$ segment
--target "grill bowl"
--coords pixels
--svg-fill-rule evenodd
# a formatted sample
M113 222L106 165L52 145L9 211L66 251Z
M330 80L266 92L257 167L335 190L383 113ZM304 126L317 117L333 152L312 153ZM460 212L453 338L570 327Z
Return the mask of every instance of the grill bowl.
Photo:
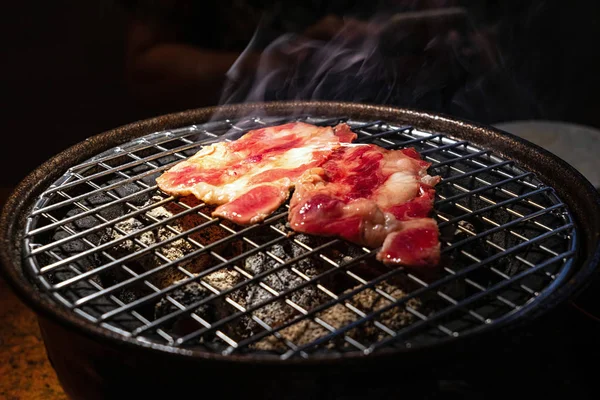
M251 390L255 393L296 393L299 398L316 390L324 396L337 391L357 392L355 387L382 387L381 377L387 373L396 375L400 369L406 377L411 372L422 377L420 370L426 366L430 372L432 361L443 371L442 355L459 354L463 360L480 351L484 343L488 343L562 303L582 289L597 266L599 258L600 201L594 188L573 168L548 152L519 138L491 128L443 116L411 110L356 104L319 102L251 104L193 110L131 124L91 138L63 152L34 171L18 186L3 210L1 230L3 271L11 285L25 302L37 312L48 353L67 392L74 398L105 398L121 391L120 384L134 386L137 393L155 393L165 386L154 382L177 382L177 388L169 388L168 393L185 392L202 376L205 382L227 381L224 392ZM532 305L525 306L494 322L493 327L482 326L458 337L450 337L422 345L384 349L366 357L359 352L304 359L298 358L287 359L221 354L176 347L129 338L87 321L64 307L58 306L51 296L33 285L26 269L22 245L27 219L39 196L71 167L114 147L151 133L206 122L216 115L220 120L257 115L287 117L295 115L311 115L335 118L342 116L359 121L381 120L399 126L410 125L427 132L437 132L491 150L504 159L515 161L523 170L531 172L544 184L554 189L558 198L565 203L577 231L576 253L564 279L544 292ZM355 381L356 385L340 384Z

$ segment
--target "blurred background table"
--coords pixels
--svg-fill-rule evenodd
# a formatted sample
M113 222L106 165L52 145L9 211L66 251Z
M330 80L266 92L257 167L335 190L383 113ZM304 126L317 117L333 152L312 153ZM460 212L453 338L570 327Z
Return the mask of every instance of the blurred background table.
M494 125L498 128L521 137L542 147L555 154L573 166L587 178L596 188L600 188L600 158L598 154L600 150L600 130L593 127L560 121L529 120L525 121L510 121Z

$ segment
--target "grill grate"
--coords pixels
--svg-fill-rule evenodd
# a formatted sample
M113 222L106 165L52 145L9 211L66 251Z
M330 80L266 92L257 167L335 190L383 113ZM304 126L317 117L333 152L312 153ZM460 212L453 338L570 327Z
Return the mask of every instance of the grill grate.
M28 218L23 248L32 280L50 297L95 325L141 341L212 352L286 358L359 351L367 354L385 347L409 347L476 332L539 302L567 277L575 254L576 233L571 216L552 188L546 186L531 173L489 151L435 132L424 132L409 126L393 126L382 121L360 121L303 117L293 119L328 126L345 120L359 136L357 140L391 148L414 146L432 165L429 172L444 177L438 185L434 216L439 223L443 265L437 270L411 271L387 268L374 260L375 252L337 239L313 237L293 232L286 225L287 205L261 224L243 228L210 216L210 207L194 199L169 197L157 189L154 179L173 164L194 154L202 143L233 139L250 129L287 122L292 119L256 118L220 121L152 134L108 151L71 169L41 195Z

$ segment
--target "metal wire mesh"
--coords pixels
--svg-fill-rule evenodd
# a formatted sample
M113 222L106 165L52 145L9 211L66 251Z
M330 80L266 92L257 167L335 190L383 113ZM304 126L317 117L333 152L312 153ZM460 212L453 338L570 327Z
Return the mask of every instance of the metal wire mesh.
M375 251L332 238L313 237L293 232L286 224L287 204L263 223L245 228L211 217L211 207L191 198L174 198L159 191L154 180L174 163L193 155L206 142L234 139L250 129L283 123L291 119L257 118L221 121L155 133L113 149L72 168L40 196L28 219L23 249L32 280L53 299L94 324L137 340L204 351L282 358L315 356L358 351L368 354L386 347L409 347L480 330L539 302L566 278L575 252L576 232L568 210L553 191L531 173L487 150L436 132L426 132L407 126L393 126L384 122L306 117L292 119L328 126L345 120L359 136L357 140L395 149L412 146L431 164L430 173L443 176L437 188L434 218L439 222L443 264L437 270L388 269L374 259Z

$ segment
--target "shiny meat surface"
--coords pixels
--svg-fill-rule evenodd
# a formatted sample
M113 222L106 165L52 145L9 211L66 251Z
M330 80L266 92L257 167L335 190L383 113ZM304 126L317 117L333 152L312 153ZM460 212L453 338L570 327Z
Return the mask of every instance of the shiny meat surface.
M243 225L260 222L286 201L298 178L309 168L320 165L342 143L352 142L356 137L347 124L340 124L335 127L320 127L300 122L249 131L240 138L232 142L222 142L203 147L198 153L186 160L177 164L162 175L157 180L158 187L165 192L177 196L193 195L197 198L209 204L219 205L213 214Z
M335 149L329 159L320 166L310 169L300 177L290 203L289 219L292 229L309 234L340 237L352 242L372 248L383 246L376 257L384 263L410 266L433 265L439 262L439 242L436 222L428 216L432 208L435 192L433 188L440 178L427 175L428 162L424 161L414 149L388 150L374 145L350 144Z

